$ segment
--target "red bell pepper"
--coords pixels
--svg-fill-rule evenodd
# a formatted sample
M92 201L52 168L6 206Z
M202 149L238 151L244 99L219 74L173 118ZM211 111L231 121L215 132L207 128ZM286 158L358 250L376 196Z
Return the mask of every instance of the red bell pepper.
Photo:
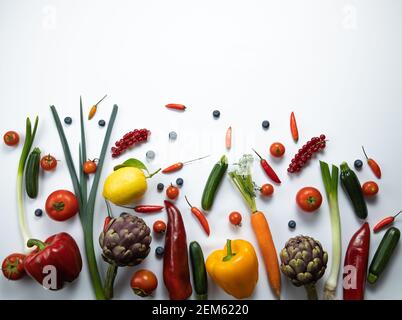
M26 245L30 248L36 246L37 248L27 256L24 265L26 273L34 279L40 284L45 287L52 290L60 290L63 286L64 282L72 282L78 277L82 269L82 258L78 247L74 239L68 233L60 233L50 237L44 242L34 239L30 239ZM44 283L44 280L50 275L51 269L48 270L46 267L54 267L56 271L56 283Z
M344 275L344 283L343 296L344 300L364 300L364 294L368 264L370 241L370 231L369 224L366 222L353 236L349 244L345 257L344 268L345 266ZM347 281L346 277L350 277L350 281Z
M190 275L188 259L188 250L186 237L186 233L182 217L180 212L170 201L165 201L165 204L168 217L168 221L165 242L165 249L163 265L163 274L164 282L169 294L171 300L184 300L191 296L192 292L192 288L190 280Z

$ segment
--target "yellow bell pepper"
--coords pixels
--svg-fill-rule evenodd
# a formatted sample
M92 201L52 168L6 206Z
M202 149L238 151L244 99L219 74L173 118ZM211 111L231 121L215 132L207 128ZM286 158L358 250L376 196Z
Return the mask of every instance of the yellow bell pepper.
M206 268L208 273L215 283L221 287L224 291L238 299L242 299L250 297L254 290L258 280L258 260L253 245L247 241L243 240L227 240L227 243L224 249L213 252L207 259L206 264Z

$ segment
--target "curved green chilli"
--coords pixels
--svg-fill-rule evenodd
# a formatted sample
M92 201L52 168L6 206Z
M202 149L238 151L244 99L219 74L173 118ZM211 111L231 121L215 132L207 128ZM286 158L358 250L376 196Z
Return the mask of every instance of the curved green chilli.
M387 266L399 241L400 237L400 230L392 226L386 233L383 238L378 248L377 249L369 268L368 282L372 284L376 283L378 279L383 272Z
M211 172L205 186L202 197L202 208L207 211L211 209L217 192L219 186L225 174L228 167L228 161L226 156L224 154L218 163L216 163Z
M366 219L368 215L367 205L363 195L361 185L354 171L349 168L348 164L345 162L340 165L341 171L340 178L343 186L351 201L354 209L355 214L361 219Z
M31 153L28 158L25 174L25 182L27 195L32 199L34 199L38 196L39 178L40 159L41 151L39 148L35 148Z
M194 288L198 300L207 300L208 296L208 288L207 273L203 253L201 247L198 242L195 241L190 243L189 250L192 269L193 276Z

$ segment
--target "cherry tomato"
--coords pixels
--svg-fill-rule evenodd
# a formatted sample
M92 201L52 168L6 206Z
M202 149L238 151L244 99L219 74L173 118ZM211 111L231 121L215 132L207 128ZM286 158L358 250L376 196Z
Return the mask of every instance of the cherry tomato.
M240 213L238 212L232 212L231 214L230 212L229 219L230 223L236 226L240 226L241 225L242 217Z
M83 165L83 170L85 174L93 174L95 173L97 169L97 165L95 160L87 160Z
M285 147L282 143L276 142L270 146L270 152L273 157L277 157L278 158L282 157L285 153Z
M49 154L41 158L40 164L41 168L45 171L50 171L54 170L57 166L57 162L56 158Z
M274 189L273 185L269 184L264 184L260 189L261 194L264 196L270 196L274 193Z
M130 284L135 294L141 297L146 297L150 295L156 290L158 286L158 282L157 278L153 272L148 270L142 269L143 270L139 270L133 274Z
M153 227L154 232L158 234L165 233L167 227L165 222L160 220L158 220L154 222Z
M379 191L379 187L377 183L373 181L369 181L365 183L364 183L362 187L363 192L364 196L371 197L376 195Z
M14 281L19 280L22 278L26 275L24 267L24 261L26 257L24 254L16 253L14 253L5 258L2 264L2 270L3 274L8 280L12 280Z
M71 218L78 213L79 209L78 201L76 197L72 192L65 190L58 190L49 195L46 202L46 211L50 218L57 221L64 221Z
M10 146L14 146L18 145L20 138L18 133L14 131L9 131L4 134L3 139L6 145Z
M179 190L180 189L176 187L172 185L168 187L166 191L166 194L169 199L174 200L178 197L180 192Z
M319 190L313 187L304 187L306 188L302 188L297 194L296 197L296 201L300 208L304 211L308 212L312 212L320 208L320 207L322 203L322 196Z

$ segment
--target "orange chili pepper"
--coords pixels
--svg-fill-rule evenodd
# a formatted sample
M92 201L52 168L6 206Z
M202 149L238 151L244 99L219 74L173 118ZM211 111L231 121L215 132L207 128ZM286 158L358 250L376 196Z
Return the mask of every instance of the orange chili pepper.
M179 162L172 165L168 167L163 170L162 169L162 173L167 174L165 173L170 173L175 172L181 170L184 166L184 165L200 160L204 159L208 157L209 157L209 155L207 156L196 159L191 160L186 162Z
M367 160L367 162L369 166L374 174L378 179L381 179L382 174L381 169L377 162L373 159L368 157L365 150L363 146L362 145L362 149Z
M190 207L191 209L191 211L199 221L204 230L209 237L210 234L210 229L209 224L205 216L202 211L195 207L191 205L187 197L185 196L186 201Z
M168 104L167 103L166 108L175 110L184 111L186 110L186 106L185 106L182 104Z
M97 106L108 96L106 95L101 99L96 103L96 104L91 107L88 117L88 120L91 120L95 115L97 111Z
M299 136L297 124L296 119L293 111L291 114L290 124L291 132L293 138L295 142L298 142Z

